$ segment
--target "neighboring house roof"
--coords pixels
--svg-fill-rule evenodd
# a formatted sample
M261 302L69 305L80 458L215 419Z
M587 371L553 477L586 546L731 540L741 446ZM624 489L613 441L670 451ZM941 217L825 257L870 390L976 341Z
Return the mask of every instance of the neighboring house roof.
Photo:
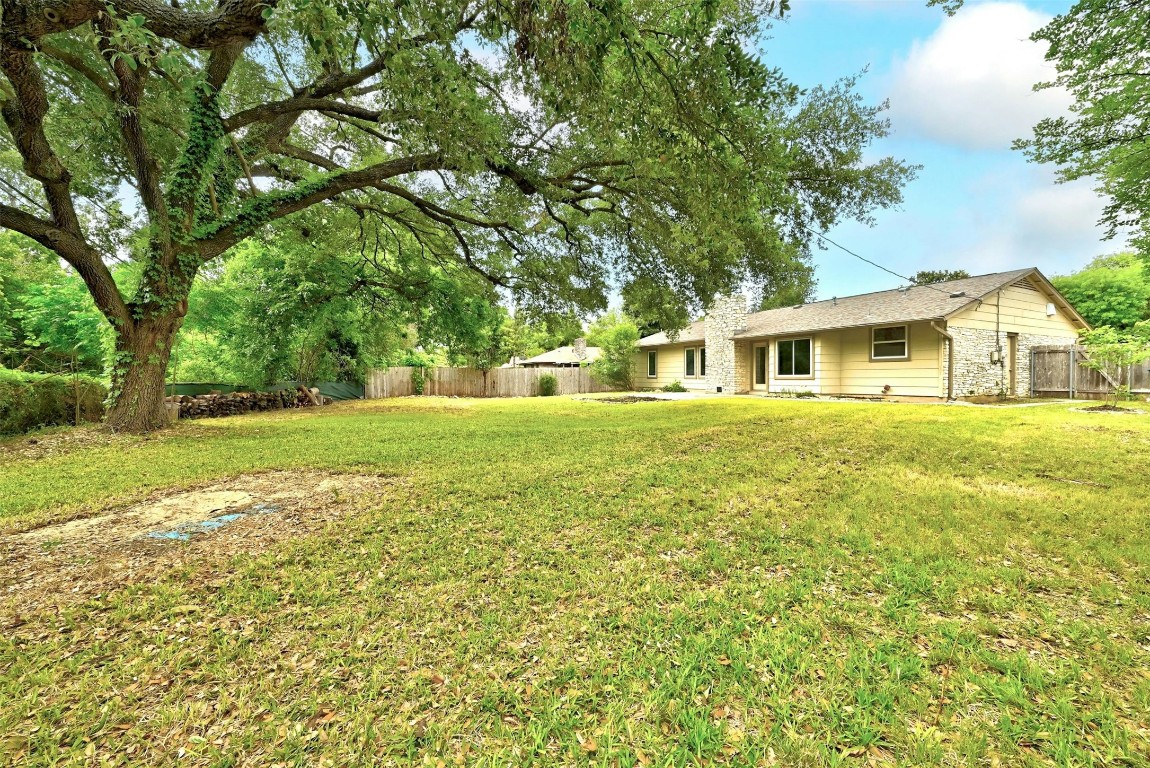
M595 347L586 347L583 356L578 355L574 346L563 346L520 361L518 365L577 365L587 362L591 362L600 357L602 353L601 348Z
M734 338L775 336L845 328L945 319L964 310L992 293L1013 283L1029 278L1080 326L1089 327L1086 322L1037 269L1028 268L924 285L914 285L903 288L820 301L748 314L745 329L734 334ZM676 341L689 342L704 340L704 321L697 321L680 333ZM640 339L639 345L643 347L673 343L664 332Z
M681 330L673 341L666 332L660 332L640 339L638 343L639 347L667 345L665 344L700 342L704 341L705 320L699 320L692 323L685 329Z

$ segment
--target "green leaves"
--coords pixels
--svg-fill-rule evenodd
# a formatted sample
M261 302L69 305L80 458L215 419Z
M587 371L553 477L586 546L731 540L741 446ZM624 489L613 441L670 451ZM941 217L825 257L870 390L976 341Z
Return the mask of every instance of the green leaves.
M1052 278L1054 284L1092 326L1113 326L1119 329L1129 328L1141 321L1150 318L1150 276L1138 256L1132 252L1097 258L1080 271L1069 276Z
M1150 254L1150 168L1144 160L1150 145L1150 74L1146 67L1145 52L1150 45L1150 3L1107 0L1082 0L1034 34L1033 39L1049 43L1046 59L1057 67L1057 78L1036 88L1066 88L1075 100L1071 115L1047 118L1035 126L1033 138L1016 142L1016 148L1024 150L1032 161L1059 165L1061 180L1095 177L1101 192L1111 198L1102 217L1112 237L1122 228L1133 228L1139 250Z
M601 356L590 364L592 375L601 382L627 390L634 389L634 361L638 348L639 330L634 320L619 312L614 311L605 314L590 326L588 333L588 345L601 348Z

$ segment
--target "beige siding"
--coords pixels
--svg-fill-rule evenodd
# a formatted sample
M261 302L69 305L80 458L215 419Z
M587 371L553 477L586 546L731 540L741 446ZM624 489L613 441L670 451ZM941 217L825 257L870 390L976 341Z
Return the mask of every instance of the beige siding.
M822 333L805 336L789 336L769 340L768 359L769 392L777 393L812 391L817 394L830 394L837 388L839 379L838 364L840 353L837 334ZM777 373L777 341L797 338L812 338L812 375L808 377L780 377Z
M678 380L687 390L699 390L708 389L705 380L701 375L691 378L685 377L685 348L690 347L702 348L703 342L688 344L663 345L657 348L657 376L652 378L647 375L648 367L647 350L640 351L635 358L635 387L641 389L660 388Z
M984 298L981 305L977 304L950 318L947 323L952 326L1009 332L1050 336L1065 336L1068 340L1077 337L1077 327L1065 311L1057 307L1054 316L1047 316L1047 303L1051 301L1047 294L1037 289L1011 285Z
M890 385L890 390L884 394L894 397L944 397L943 379L944 356L942 338L928 323L909 324L908 328L910 357L905 360L871 361L871 328L846 329L839 332L841 343L839 394L878 396L883 395L884 386Z
M776 372L777 341L804 336L754 340L748 344L747 357L748 376L753 376L754 347L764 343L768 344L768 386L751 390L778 394L807 391L825 395L851 395L882 396L884 387L890 384L889 397L939 397L944 395L944 356L942 338L927 322L909 325L910 358L906 360L871 361L871 327L811 334L814 359L811 377L779 377Z

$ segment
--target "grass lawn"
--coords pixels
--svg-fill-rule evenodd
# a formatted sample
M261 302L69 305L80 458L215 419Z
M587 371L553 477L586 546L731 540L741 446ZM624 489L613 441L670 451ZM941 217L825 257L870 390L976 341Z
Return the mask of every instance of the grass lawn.
M1150 765L1150 416L1075 413L1065 405L1004 409L739 399L621 404L555 399L477 401L428 399L360 402L325 409L187 423L151 439L72 432L0 443L0 526L7 534L144 498L160 489L193 486L272 469L382 475L377 488L340 499L341 518L310 531L234 552L211 537L162 543L171 563L99 594L62 593L19 615L11 592L0 583L0 765L401 765ZM82 566L85 547L44 542Z

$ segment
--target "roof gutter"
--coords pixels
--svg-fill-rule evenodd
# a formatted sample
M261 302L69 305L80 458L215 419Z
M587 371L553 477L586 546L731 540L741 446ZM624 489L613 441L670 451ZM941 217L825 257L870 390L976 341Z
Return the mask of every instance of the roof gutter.
M954 337L944 327L940 327L937 322L932 320L929 325L948 341L947 369L948 373L947 382L947 400L950 401L954 400L955 358L955 350Z

